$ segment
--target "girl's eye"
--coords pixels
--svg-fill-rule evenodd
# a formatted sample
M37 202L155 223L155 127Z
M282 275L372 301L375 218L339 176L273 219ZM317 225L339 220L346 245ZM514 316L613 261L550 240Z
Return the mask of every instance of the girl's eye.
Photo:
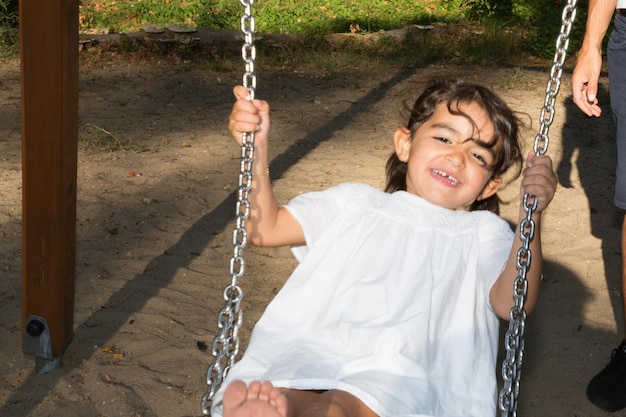
M436 140L444 143L450 143L450 140L444 137L435 137Z
M482 165L487 165L487 161L485 157L484 158L481 154L475 153L473 155L475 159L479 161Z

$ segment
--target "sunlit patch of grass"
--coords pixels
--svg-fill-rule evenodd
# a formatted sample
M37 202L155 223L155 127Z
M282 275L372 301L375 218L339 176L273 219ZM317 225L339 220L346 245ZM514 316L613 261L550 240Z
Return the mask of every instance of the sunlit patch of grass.
M255 0L252 7L256 33L297 36L299 41L269 44L260 39L258 43L259 55L263 54L264 63L272 67L311 66L330 72L358 67L360 63L424 66L435 62L457 64L489 64L510 62L528 55L547 57L553 49L561 12L559 5L541 0L448 0L443 2L434 0ZM123 36L106 52L121 54L137 59L164 57L194 62L218 71L232 70L231 50L225 50L223 45L202 45L198 42L185 43L149 41L126 35L140 31L147 25L165 26L169 23L195 28L240 31L242 3L231 0L80 0L79 25L81 33L119 33ZM362 42L368 36L415 26L436 28L420 37L409 37L401 42L382 37L372 42ZM347 34L356 36L339 42L329 42L327 36ZM0 0L0 30L3 26L2 5L17 0ZM0 58L4 47L0 36ZM7 43L18 48L16 40ZM578 18L578 28L583 24ZM577 41L575 32L572 41Z
M89 123L85 126L88 128L88 133L80 138L80 142L84 144L87 149L110 152L118 151L145 152L147 149L143 145L136 143L129 139L123 139L100 127Z

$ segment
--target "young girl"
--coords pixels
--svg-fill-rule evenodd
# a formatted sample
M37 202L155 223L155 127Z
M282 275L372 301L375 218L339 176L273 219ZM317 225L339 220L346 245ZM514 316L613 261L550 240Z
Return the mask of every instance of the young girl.
M251 244L272 247L290 244L300 264L258 322L243 358L232 368L213 401L212 416L237 417L284 417L495 416L497 389L495 367L497 353L499 317L506 319L514 303L513 282L517 275L516 253L521 244L505 221L498 216L498 190L509 167L519 176L523 160L518 139L519 120L504 102L487 88L452 80L432 82L415 102L408 126L397 129L394 136L395 153L388 159L386 193L367 185L349 183L298 196L284 207L276 201L267 172L268 160L269 104L261 100L248 101L248 91L240 86L233 89L237 99L230 117L229 129L239 143L243 132L255 131L255 157L247 228ZM552 199L558 182L549 157L530 154L527 158L520 191L534 194L539 202L533 216L536 227L531 245L532 263L528 271L528 293L525 306L530 313L538 297L542 261L540 227L541 214ZM520 219L527 215L520 207Z

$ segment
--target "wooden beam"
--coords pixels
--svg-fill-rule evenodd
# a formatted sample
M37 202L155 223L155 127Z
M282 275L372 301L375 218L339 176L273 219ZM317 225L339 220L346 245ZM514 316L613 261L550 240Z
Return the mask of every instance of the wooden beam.
M22 334L25 335L29 316L42 317L47 322L53 356L58 359L65 350L73 335L76 235L77 152L78 130L78 0L20 0L20 20L22 112L23 232L22 317Z

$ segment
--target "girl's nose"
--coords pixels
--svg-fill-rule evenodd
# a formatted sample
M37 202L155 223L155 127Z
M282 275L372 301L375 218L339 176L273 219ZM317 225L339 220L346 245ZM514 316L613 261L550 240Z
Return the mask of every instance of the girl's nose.
M457 150L452 150L446 155L446 160L450 162L454 167L461 167L465 165L465 157L463 153Z

